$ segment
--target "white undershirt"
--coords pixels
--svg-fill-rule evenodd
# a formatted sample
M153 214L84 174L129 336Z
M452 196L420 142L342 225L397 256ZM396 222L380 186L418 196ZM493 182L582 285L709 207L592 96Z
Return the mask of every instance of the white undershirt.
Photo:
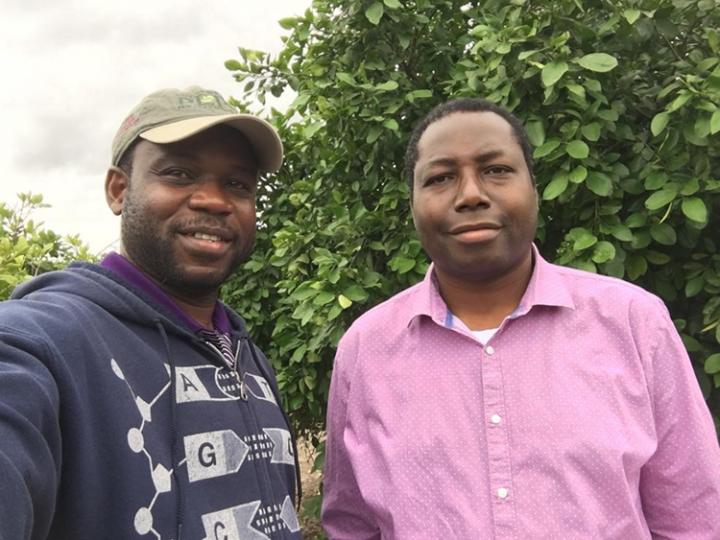
M485 345L493 336L497 331L500 327L474 331L469 330L462 320L458 318L451 313L451 325L454 327L459 327L464 329L471 333L482 345Z
M491 339L496 332L497 332L498 328L492 328L490 329L481 330L475 331L471 331L472 333L479 342L484 345Z

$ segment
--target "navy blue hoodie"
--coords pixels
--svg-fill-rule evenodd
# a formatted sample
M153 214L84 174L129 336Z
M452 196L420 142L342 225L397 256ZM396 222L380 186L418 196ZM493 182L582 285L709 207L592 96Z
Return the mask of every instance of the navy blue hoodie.
M238 374L228 369L215 351L162 308L153 305L111 273L95 265L76 263L66 270L44 274L17 289L10 301L0 303L0 540L133 538L192 539L301 539L294 505L296 466L294 447L287 421L279 406L274 378L264 355L250 342L241 319L227 309L238 345Z

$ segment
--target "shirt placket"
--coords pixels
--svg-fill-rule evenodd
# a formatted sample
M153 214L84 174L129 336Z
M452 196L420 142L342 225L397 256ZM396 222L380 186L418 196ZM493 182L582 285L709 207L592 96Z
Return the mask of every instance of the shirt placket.
M499 540L515 538L515 522L514 495L512 487L512 475L505 403L504 398L501 363L501 355L493 345L487 345L483 348L482 359L482 375L484 418L488 456L490 502L492 507L495 538Z

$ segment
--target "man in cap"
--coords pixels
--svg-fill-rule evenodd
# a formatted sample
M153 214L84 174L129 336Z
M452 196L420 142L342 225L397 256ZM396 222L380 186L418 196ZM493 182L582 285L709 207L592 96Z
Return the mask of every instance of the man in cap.
M660 299L625 281L548 264L533 245L538 217L538 199L532 172L531 148L522 125L510 112L480 99L461 99L439 105L420 122L409 141L406 157L412 215L422 245L433 262L424 280L371 310L354 323L339 343L330 392L327 435L323 524L333 540L394 538L399 539L720 539L720 451L712 421L683 345Z
M74 263L63 271L44 274L18 288L9 301L0 304L0 540L56 538L191 538L260 539L301 538L293 503L298 487L294 442L269 363L249 337L241 318L218 300L218 288L251 252L255 234L255 197L259 174L276 171L282 162L282 144L274 128L258 117L238 113L215 92L195 87L184 90L163 90L145 97L123 123L112 144L112 164L107 173L105 191L110 210L121 217L122 252L108 254L100 264Z

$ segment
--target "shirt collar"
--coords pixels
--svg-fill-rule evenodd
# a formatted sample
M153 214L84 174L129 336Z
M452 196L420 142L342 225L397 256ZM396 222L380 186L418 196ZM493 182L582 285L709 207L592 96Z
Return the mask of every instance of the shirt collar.
M100 266L113 272L124 280L138 289L148 298L152 300L167 310L178 319L187 327L194 332L201 330L207 330L196 320L183 311L167 293L124 256L115 252L111 252L101 261ZM230 321L221 303L216 300L212 318L214 329L224 333L230 333L231 329Z
M556 266L543 259L534 243L532 247L534 262L531 278L518 306L510 317L514 318L526 314L535 306L553 306L574 309L575 305L560 272ZM408 304L407 321L408 326L412 320L422 315L429 316L433 321L442 326L448 326L448 322L452 316L448 307L440 294L439 287L434 269L434 264L430 264L422 282L418 284L417 294L413 295Z

